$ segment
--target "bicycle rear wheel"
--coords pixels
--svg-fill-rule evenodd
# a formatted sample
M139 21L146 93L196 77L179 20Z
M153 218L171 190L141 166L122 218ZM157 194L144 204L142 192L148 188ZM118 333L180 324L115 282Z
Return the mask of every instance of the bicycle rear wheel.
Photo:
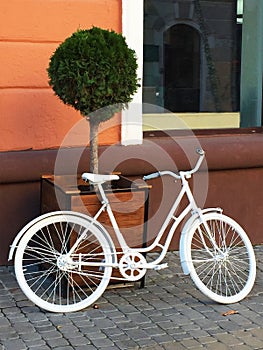
M253 287L256 275L256 261L253 247L245 231L233 219L219 213L208 213L203 215L204 222L196 221L190 229L188 234L186 251L188 264L190 271L190 275L193 281L203 294L215 301L223 304L234 303L239 301L246 297ZM209 229L211 236L207 233Z
M110 265L112 262L112 247L110 247L107 232L103 231L98 225L90 224L91 218L78 213L68 212L54 212L43 216L29 228L21 239L17 247L15 258L15 272L17 280L22 290L29 299L37 305L42 308L52 312L74 312L89 306L93 303L102 295L108 284L111 276L112 268ZM76 249L70 257L66 255L75 242L83 234L83 238L79 242ZM84 261L85 263L100 262L108 264L110 266L83 266Z

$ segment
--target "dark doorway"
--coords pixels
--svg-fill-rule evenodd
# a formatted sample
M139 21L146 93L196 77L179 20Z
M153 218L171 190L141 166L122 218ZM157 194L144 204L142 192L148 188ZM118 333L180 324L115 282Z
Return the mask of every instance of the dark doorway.
M183 24L175 24L164 32L164 107L172 112L198 112L200 109L200 36L197 30L190 26Z

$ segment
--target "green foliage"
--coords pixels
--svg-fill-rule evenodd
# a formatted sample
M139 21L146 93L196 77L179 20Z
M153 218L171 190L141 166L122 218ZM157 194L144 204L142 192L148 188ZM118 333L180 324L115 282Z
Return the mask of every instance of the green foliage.
M75 109L80 111L83 116L89 116L90 121L97 124L111 118L115 112L125 108L131 100L139 85L136 72L137 68L137 63L135 52L128 47L122 34L95 27L87 30L79 30L74 33L62 43L59 46L51 57L48 69L49 83L55 93L65 104L73 106Z

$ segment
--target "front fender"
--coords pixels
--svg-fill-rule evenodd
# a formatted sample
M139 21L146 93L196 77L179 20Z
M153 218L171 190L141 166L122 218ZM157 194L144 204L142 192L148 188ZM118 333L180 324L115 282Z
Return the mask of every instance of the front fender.
M200 220L200 215L210 212L222 213L222 209L220 208L207 208L199 211L193 214L186 222L182 229L180 240L179 249L181 265L183 272L186 276L190 274L190 270L188 262L186 258L187 254L186 250L187 246L186 241L189 230L194 223L198 220Z

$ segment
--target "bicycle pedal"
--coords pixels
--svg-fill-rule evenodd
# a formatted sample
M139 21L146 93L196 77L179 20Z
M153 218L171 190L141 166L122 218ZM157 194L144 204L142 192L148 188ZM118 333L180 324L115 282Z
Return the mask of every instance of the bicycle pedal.
M156 265L153 269L157 271L163 269L168 268L168 263L163 263L165 264Z

